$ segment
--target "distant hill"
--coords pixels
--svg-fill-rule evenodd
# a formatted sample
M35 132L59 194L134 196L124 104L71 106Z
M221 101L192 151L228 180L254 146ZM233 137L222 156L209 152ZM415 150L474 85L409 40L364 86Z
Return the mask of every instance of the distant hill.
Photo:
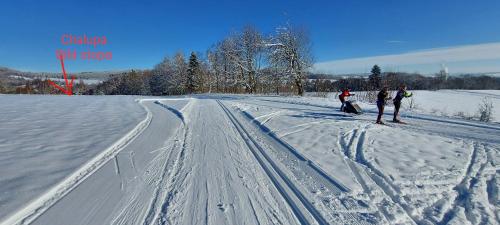
M495 77L500 77L500 72L488 72L488 73L472 74L470 75L481 76L481 75Z
M333 74L315 73L311 73L306 77L309 79L322 79L337 80L351 78L368 78L370 74L369 73L347 74ZM500 77L500 72L488 72L484 73L460 73L450 74L450 77L459 77L470 76L474 77L481 76ZM417 73L399 72L384 72L384 74L391 73L395 73L409 75L420 75L429 77L430 76L435 76L435 74L421 74Z
M62 73L38 72L26 72L13 69L5 67L0 67L0 81L6 84L13 86L21 85L25 84L27 80L39 79L43 80L47 79L51 79L55 81L58 81L63 78ZM110 76L115 75L120 75L127 71L107 71L87 72L71 73L67 75L74 76L78 79L83 79L88 84L98 83L107 80Z

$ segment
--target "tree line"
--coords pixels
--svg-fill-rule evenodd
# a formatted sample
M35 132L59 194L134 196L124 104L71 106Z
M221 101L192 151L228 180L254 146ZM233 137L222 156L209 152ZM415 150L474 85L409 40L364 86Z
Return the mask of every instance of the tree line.
M266 36L253 26L247 26L239 31L232 33L212 46L204 53L192 52L187 60L183 53L179 52L171 57L166 57L151 70L137 71L131 71L124 74L112 77L96 87L92 94L106 94L110 95L119 94L146 95L171 95L201 93L268 93L293 92L299 95L303 95L308 72L314 63L311 51L311 43L307 32L302 27L288 25L280 27L272 34Z
M369 76L363 75L354 75L341 78L328 75L313 74L309 71L314 62L311 50L311 42L308 34L304 28L287 24L285 26L276 28L273 33L266 35L253 26L245 26L241 30L233 32L214 44L204 52L192 52L187 58L181 50L174 55L166 57L151 69L145 70L133 70L119 74L110 75L109 79L96 85L88 85L81 81L74 87L75 94L99 95L177 95L199 93L229 93L268 94L293 93L301 96L306 92L334 92L347 88L356 91L375 91L384 86L394 90L401 84L406 84L409 89L418 90L461 89L500 89L500 77L465 75L448 77L441 73L434 76L426 76L416 73L382 71L378 65L374 65ZM0 93L41 94L56 94L60 92L49 85L45 80L36 79L26 81L26 85L14 86L0 82Z
M391 90L396 90L402 84L406 84L410 90L428 90L451 89L474 89L478 90L485 89L500 89L500 77L491 77L491 76L467 74L458 76L448 76L439 72L433 76L426 76L417 73L395 72L383 72L378 65L373 65L371 72L368 76L352 76L347 78L333 79L328 75L319 75L309 76L314 79L308 79L306 86L306 91L311 92L336 92L348 88L354 91L377 91L386 86Z

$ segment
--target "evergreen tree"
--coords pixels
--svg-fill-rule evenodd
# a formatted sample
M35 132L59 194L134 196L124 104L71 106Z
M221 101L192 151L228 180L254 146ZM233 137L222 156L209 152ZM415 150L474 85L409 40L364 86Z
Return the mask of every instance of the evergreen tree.
M372 67L371 74L369 77L370 89L375 90L377 90L381 88L381 68L377 65L375 65Z
M197 85L196 84L195 78L199 76L200 71L200 67L196 54L192 52L190 57L187 71L186 84L186 89L187 93L191 94L192 93L196 90Z

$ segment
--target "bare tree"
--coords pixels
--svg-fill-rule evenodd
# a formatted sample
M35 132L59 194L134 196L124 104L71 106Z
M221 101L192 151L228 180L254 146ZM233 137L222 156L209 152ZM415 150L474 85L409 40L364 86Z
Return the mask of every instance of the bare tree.
M288 25L277 29L275 36L271 38L271 42L266 45L272 49L269 56L271 64L278 68L291 79L296 87L298 95L304 95L304 84L306 76L306 71L313 65L313 59L311 51L311 44L307 32L303 29Z
M244 58L244 53L241 49L241 35L237 33L233 33L223 41L223 53L227 59L227 66L226 70L230 75L231 84L233 93L237 93L240 92L240 88L243 87L247 88L248 86L244 79L247 72L247 68L245 67Z
M179 52L175 54L173 61L174 66L172 80L171 82L177 84L177 88L179 93L185 93L185 86L187 74L187 64L184 56L182 52Z
M83 79L80 78L77 84L75 89L77 89L74 92L81 95L81 94L85 93L87 88L83 80Z
M2 80L0 80L0 93L5 93L6 92L6 88L4 86Z
M218 46L217 50L220 58L221 68L221 74L223 77L223 91L224 93L231 92L235 93L236 91L231 87L237 85L238 82L235 73L235 69L233 65L231 64L230 53L234 47L234 42L232 38L226 38L218 44Z
M210 76L210 91L208 92L212 92L212 85L215 85L215 92L221 92L221 72L220 67L221 69L220 60L221 62L220 54L218 54L216 46L214 46L207 50L208 66L208 71L211 75Z
M261 33L255 28L251 26L246 26L241 34L239 38L238 45L238 50L241 51L242 61L240 65L246 74L246 78L245 87L250 94L256 92L258 80L256 79L261 71L261 66L263 61L264 45L263 39Z

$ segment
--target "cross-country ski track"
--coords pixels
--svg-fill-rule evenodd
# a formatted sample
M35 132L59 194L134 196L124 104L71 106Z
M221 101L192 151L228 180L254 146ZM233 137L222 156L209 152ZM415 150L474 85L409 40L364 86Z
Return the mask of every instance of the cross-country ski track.
M373 124L375 113L369 110L363 115L352 117L325 106L269 98L209 95L177 98L143 98L136 100L146 111L146 117L124 136L50 189L5 218L0 218L0 225L21 224L49 224L53 225L80 224L399 224L459 224L465 221L471 224L493 224L499 220L498 167L500 127L497 126L426 115L407 115L407 125L389 123L385 126ZM402 143L400 148L386 151L384 146L392 146L394 132L406 140L418 140L431 143L428 148ZM409 148L417 148L419 152L406 154L426 155L413 163L390 156ZM432 163L435 157L443 160L450 158L453 165L442 168ZM389 165L390 160L417 168L398 171L398 166ZM435 152L441 148L445 149L443 153ZM304 139L313 141L304 145Z

